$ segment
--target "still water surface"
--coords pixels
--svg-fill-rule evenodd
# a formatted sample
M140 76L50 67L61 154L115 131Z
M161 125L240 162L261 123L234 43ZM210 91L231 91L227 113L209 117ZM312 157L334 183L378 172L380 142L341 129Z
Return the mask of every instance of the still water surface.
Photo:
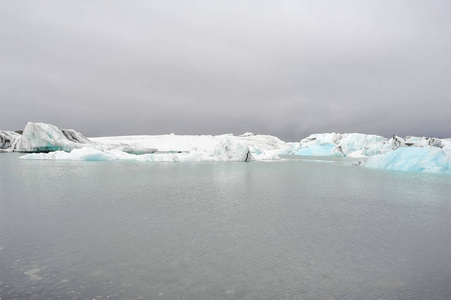
M33 161L18 160L19 154L1 154L0 159L0 299L451 299L451 175L445 175L371 170L348 165L342 161L313 161L297 159L274 162L230 163L164 163Z

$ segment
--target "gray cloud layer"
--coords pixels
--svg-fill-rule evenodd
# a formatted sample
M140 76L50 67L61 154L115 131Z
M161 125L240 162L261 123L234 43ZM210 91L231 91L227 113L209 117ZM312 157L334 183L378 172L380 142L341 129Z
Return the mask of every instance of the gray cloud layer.
M248 131L277 135L285 140L296 141L313 132L362 132L367 133L451 137L451 57L451 1L361 1L116 1L0 1L0 129L20 129L29 121L40 121L78 130L89 136L132 134L158 134L174 132L180 134L215 134L232 132L238 134Z

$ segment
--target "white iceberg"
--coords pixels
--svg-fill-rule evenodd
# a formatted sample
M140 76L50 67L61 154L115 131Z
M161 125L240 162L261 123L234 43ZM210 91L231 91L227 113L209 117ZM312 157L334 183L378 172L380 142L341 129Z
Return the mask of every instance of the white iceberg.
M153 158L157 160L196 161L242 161L241 154L237 154L238 159L228 158L221 153L222 149L230 149L228 156L232 153L240 153L242 145L249 150L249 156L247 160L279 160L278 152L282 148L286 147L286 143L276 137L268 135L261 135L250 133L246 133L239 136L235 136L228 134L214 136L210 135L177 135L173 134L163 135L118 136L90 138L91 141L106 147L115 147L115 145L127 144L139 148L153 147L157 148L159 152L169 152L170 156L165 156L161 153L157 153ZM190 153L188 155L183 152Z
M228 134L214 136L210 135L177 135L173 134L161 135L148 135L126 136L100 137L93 137L89 139L93 142L108 147L114 147L118 145L125 144L138 148L155 148L161 151L185 152L194 149L210 151L219 143L226 138L230 141L235 141L246 145L252 153L260 154L269 150L279 150L285 147L287 144L276 137L267 135L258 135L247 133L245 135L235 136Z
M124 152L134 154L139 154L152 153L158 150L154 148L142 147L136 147L126 144L106 145L94 143L80 133L72 129L61 129L51 124L28 122L21 134L9 131L0 131L0 150L3 152L29 152L34 153L58 151L59 150L69 152L74 149L79 149L85 147L92 147L102 149L118 149Z
M0 131L1 150L6 151L30 152L34 154L22 158L29 159L101 160L127 160L150 161L242 161L280 159L274 151L286 146L284 142L274 136L258 135L248 133L241 136L226 135L212 136L180 136L174 135L106 137L89 139L73 129L61 129L51 124L29 122L21 135L13 132ZM156 153L158 147L161 153Z
M74 149L70 152L58 151L47 153L38 153L28 154L20 157L21 159L56 160L101 161L122 160L127 161L156 161L160 162L171 161L176 161L195 162L206 161L210 162L223 161L245 162L253 159L248 147L242 143L229 139L225 138L208 150L202 150L192 149L191 151L178 153L162 153L144 154L140 155L127 153L117 149L104 149L92 147L86 147L79 149Z
M71 129L67 130L63 129L63 130L53 125L42 123L37 123L29 122L25 127L16 148L16 151L25 152L47 152L61 150L69 151L73 149L80 148L92 143L89 140L81 134Z

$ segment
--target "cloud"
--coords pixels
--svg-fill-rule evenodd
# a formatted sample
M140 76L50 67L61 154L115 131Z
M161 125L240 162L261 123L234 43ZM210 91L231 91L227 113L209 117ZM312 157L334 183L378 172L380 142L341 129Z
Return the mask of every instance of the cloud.
M277 135L283 139L295 141L311 133L324 131L373 133L382 134L451 136L449 127L451 63L450 22L446 12L451 8L447 1L329 1L230 1L226 2L206 1L183 2L177 1L68 1L11 1L2 3L0 38L0 101L3 113L0 121L1 129L21 129L27 121L40 121L77 129L89 136L123 134L153 134L175 132L181 134L217 134L231 132L238 134L248 131Z

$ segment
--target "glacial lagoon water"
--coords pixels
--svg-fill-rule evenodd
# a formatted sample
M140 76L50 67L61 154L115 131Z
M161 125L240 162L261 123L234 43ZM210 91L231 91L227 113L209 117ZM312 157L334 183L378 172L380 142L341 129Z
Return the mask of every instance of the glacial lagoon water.
M0 154L0 299L451 299L451 175L372 170L349 165L344 159L295 159L272 162L230 163L166 163L39 161L21 160L14 154Z

